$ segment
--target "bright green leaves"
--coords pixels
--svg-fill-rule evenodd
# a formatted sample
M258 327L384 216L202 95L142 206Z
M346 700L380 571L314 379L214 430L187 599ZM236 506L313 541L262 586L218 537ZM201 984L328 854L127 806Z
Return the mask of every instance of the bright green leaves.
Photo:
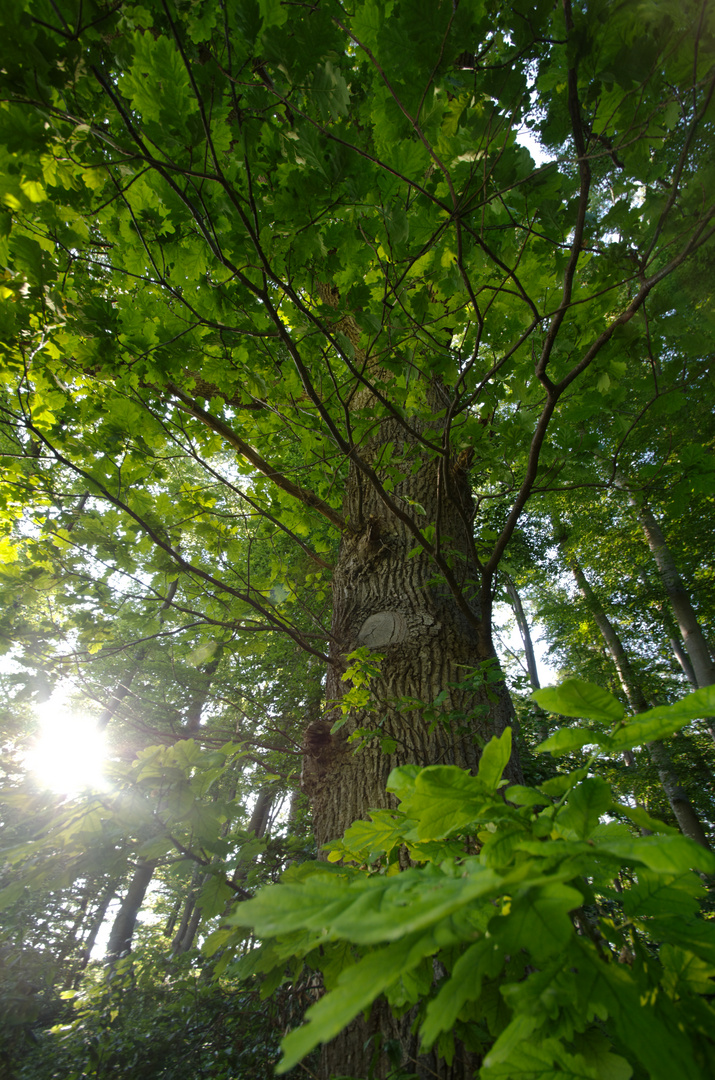
M262 937L304 929L316 933L321 941L340 939L363 945L395 940L405 935L425 930L445 921L480 897L491 895L499 889L500 879L493 871L475 864L468 874L457 874L435 867L420 871L408 871L387 877L380 876L367 878L353 870L347 879L342 875L312 874L300 885L282 884L264 890L253 899L241 905L230 920L237 925L251 925ZM517 881L523 875L519 872L513 875Z
M556 831L568 839L587 839L597 826L603 814L612 807L612 798L610 786L604 781L596 777L586 779L570 792L565 805L559 812L554 821Z
M485 1053L481 1080L566 1076L587 1080L627 1080L637 1067L662 1080L684 1047L684 1031L695 1040L689 1080L708 1080L707 1055L713 1053L707 1001L715 962L715 934L697 915L705 889L692 867L713 873L715 856L671 830L638 837L623 825L601 819L619 812L608 784L597 776L572 775L564 798L516 785L506 791L512 805L501 798L501 776L509 755L509 732L486 745L478 777L450 767L403 767L392 772L389 787L401 799L399 811L374 811L371 822L356 822L333 851L363 868L306 864L288 871L284 884L271 887L239 907L229 922L278 939L272 962L261 952L253 967L280 976L289 957L305 958L309 967L325 969L328 992L284 1042L283 1072L292 1067L320 1042L329 1040L382 993L395 1007L422 1003L417 1024L423 1048L449 1054L452 1035L477 1038ZM582 685L560 700L608 715L610 700ZM403 844L416 861L429 846L429 861L402 872L391 854ZM633 930L648 942L643 963L618 963L634 946ZM432 981L431 956L438 960L444 975ZM622 893L613 893L612 882L623 868ZM651 955L662 941L660 965ZM472 853L476 827L479 855ZM351 947L337 957L341 942Z
M361 1011L370 1006L377 996L417 966L425 956L436 952L436 946L431 935L412 935L377 953L369 954L359 962L347 968L340 976L338 987L309 1009L306 1015L307 1023L289 1034L283 1041L284 1056L276 1070L278 1074L287 1072L320 1043L336 1036Z
M490 794L495 792L501 783L502 775L510 759L512 748L512 729L507 726L499 737L494 737L487 743L482 752L479 763L477 778L481 786Z
M542 752L549 751L556 756L565 754L589 745L597 745L602 753L617 753L673 735L691 721L711 715L715 710L715 687L705 687L695 691L671 705L657 707L632 717L625 717L625 709L614 696L594 684L570 678L557 687L536 691L531 696L542 707L555 713L618 725L609 735L601 731L577 728L562 728L539 745L538 750Z
M701 881L689 869L677 875L663 874L640 867L637 872L637 877L633 884L623 895L623 909L628 915L657 917L665 914L669 917L689 918L695 915L699 907L699 902L707 893Z
M537 962L543 962L564 948L573 933L573 927L568 914L583 904L583 896L579 891L567 885L554 881L539 887L523 889L510 903L508 913L490 922L490 933L494 935L505 953L514 953L526 948Z
M577 679L567 679L557 687L538 690L532 696L542 708L555 713L612 723L619 721L624 715L625 709L612 694L593 684Z
M402 813L419 821L417 833L420 840L443 839L451 833L463 831L466 826L481 820L489 820L493 805L492 797L500 784L502 774L511 754L511 728L506 728L500 737L490 740L483 752L477 777L473 777L454 766L430 766L413 775L410 766L395 769L388 780L388 790L400 796Z
M612 735L608 745L614 751L626 749L654 740L665 738L675 733L691 721L711 715L715 712L715 687L709 686L695 691L676 703L666 706L660 706L632 718Z
M140 113L144 122L153 125L173 127L178 117L185 123L198 108L198 103L192 89L188 72L176 45L163 35L156 37L150 32L137 31L131 36L134 50L133 59L120 81L120 88L135 110Z

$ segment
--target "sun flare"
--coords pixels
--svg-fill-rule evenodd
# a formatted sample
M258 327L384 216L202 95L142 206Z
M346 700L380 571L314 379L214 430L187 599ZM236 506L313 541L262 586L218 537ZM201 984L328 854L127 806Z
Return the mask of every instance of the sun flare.
M58 793L71 794L89 788L101 788L107 786L103 771L106 749L104 733L98 730L95 720L49 702L37 710L40 723L40 729L34 747L27 753L26 764L40 784Z

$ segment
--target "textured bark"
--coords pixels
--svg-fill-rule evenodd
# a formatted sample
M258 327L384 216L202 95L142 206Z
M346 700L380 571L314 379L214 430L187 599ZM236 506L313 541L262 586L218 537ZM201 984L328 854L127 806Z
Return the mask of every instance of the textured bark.
M624 692L634 713L646 712L650 707L618 634L586 578L582 569L573 555L566 556L579 588L600 631L615 666ZM667 748L661 740L645 743L655 767L662 787L681 832L706 848L711 848L702 825L676 774Z
M376 706L373 710L351 713L341 730L331 737L330 726L339 713L310 725L306 734L303 785L312 800L316 838L319 845L340 836L353 821L366 815L368 809L392 805L384 790L391 769L402 764L454 764L474 771L478 765L481 743L514 722L513 707L502 681L491 686L493 701L485 690L465 692L453 686L484 661L497 665L490 632L490 612L480 612L478 570L470 554L471 502L465 476L457 470L452 474L449 495L439 481L437 464L429 459L393 490L393 498L408 505L419 504L425 511L425 521L438 523L444 550L448 552L480 628L476 628L458 606L447 585L438 579L433 563L421 550L414 554L415 540L401 520L390 514L363 476L354 468L348 480L343 512L355 531L343 539L333 582L332 661L325 690L329 704L340 699L348 688L341 678L346 666L345 655L362 646L384 656L379 676L370 684ZM383 753L376 738L356 755L347 738L363 725L396 742L394 753ZM445 723L426 723L421 708L400 709L400 701L432 703L443 690L450 694L440 709ZM374 458L388 441L399 451L405 449L407 435L396 422L384 422ZM405 469L422 453L416 446ZM518 776L518 764L513 760L511 776ZM464 719L449 719L449 712L459 713Z
M440 580L432 560L421 550L403 520L391 513L362 472L353 466L346 486L343 514L354 532L344 536L334 577L331 661L325 692L329 703L339 700L348 688L342 680L348 654L361 646L384 656L378 677L370 684L375 708L350 713L344 726L331 736L331 723L341 715L338 710L309 726L305 738L303 787L312 802L315 835L319 846L342 835L349 825L372 809L396 805L385 789L390 770L399 765L451 764L476 771L482 744L514 722L513 707L502 680L467 691L454 686L485 661L498 670L490 632L491 611L480 609L479 596L481 583L471 544L472 508L466 475L461 469L438 464L396 421L384 421L371 445L360 450L380 474L380 452L391 443L395 460L405 452L407 460L400 465L404 478L392 491L393 501L409 510L417 504L426 512L421 521L435 525L443 552L450 556L452 570L462 586L472 618L463 612L446 583ZM417 1062L417 1044L410 1032L411 1016L395 1021L384 1004L377 1001L367 1022L361 1018L324 1050L320 1076L382 1077L395 1068L379 1050L382 1041L397 1040L408 1070L426 1077L471 1077L478 1063L465 1054L449 1068L429 1055ZM376 737L356 753L348 738L359 728L378 729L381 736L394 741L394 752L384 753ZM443 690L449 697L438 707L441 719L432 723L420 707L403 708L400 702L431 704ZM513 781L521 779L518 763L513 757L508 775ZM437 423L426 431L433 440L440 437Z

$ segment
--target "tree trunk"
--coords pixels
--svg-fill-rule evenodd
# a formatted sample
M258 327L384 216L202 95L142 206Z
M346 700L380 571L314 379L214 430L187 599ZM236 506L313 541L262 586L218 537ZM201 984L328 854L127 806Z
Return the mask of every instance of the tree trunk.
M172 954L179 955L185 953L192 947L202 916L201 909L196 906L196 893L192 892L185 902L183 915L180 927L172 942ZM204 875L201 881L201 887L208 881L210 875Z
M532 689L537 690L541 688L530 629L516 585L508 575L505 575L506 589L512 605L524 648L528 676Z
M107 946L107 959L112 963L131 950L132 940L138 916L155 868L157 864L156 860L147 860L139 859L129 886L114 921Z
M260 789L253 808L247 831L254 834L259 839L265 835L268 824L270 814L276 795L275 789L270 787L264 787Z
M197 863L193 869L189 890L187 895L182 900L178 900L164 930L164 936L168 936L174 933L171 948L171 952L182 952L181 945L185 937L189 923L195 907L195 900L202 876L200 867ZM175 929L180 907L181 911L181 918L177 929Z
M677 633L671 633L669 637L669 641L675 656L683 672L693 688L698 689L698 682L692 665L681 640Z
M95 910L90 928L82 944L79 972L74 972L63 989L78 988L82 978L82 973L88 964L98 936L105 919L108 908L115 895L119 882L115 879L109 882L100 896Z
M715 669L706 640L665 538L653 512L644 504L638 511L638 516L659 570L662 581L680 629L699 687L715 684Z
M694 609L662 530L654 514L645 502L640 502L623 477L617 473L615 477L616 485L627 492L630 503L634 507L659 571L660 577L684 642L699 687L715 684L715 666L706 640Z
M569 552L566 557L578 586L599 629L616 668L621 686L634 713L645 712L650 707L617 632L600 603L577 560ZM661 740L645 743L658 775L660 782L681 832L706 848L710 848L704 829L674 770L668 750ZM566 541L561 540L562 551Z
M343 511L354 532L343 539L334 575L331 661L326 688L329 718L312 723L306 731L302 785L312 801L315 836L319 846L341 836L349 825L372 809L396 805L384 790L391 770L398 765L453 764L474 772L484 743L514 723L513 707L499 670L491 639L490 612L479 607L480 580L472 545L472 505L465 472L436 463L396 420L381 423L378 437L360 452L380 474L380 455L390 443L394 462L404 455L402 468L407 474L391 491L392 502L409 510L418 504L433 525L467 600L471 617L463 611L403 521L388 509L364 474L353 464L347 483ZM398 1040L408 1071L415 1071L416 1044L409 1032L410 1017L395 1021L379 1001L367 1021L360 1019L324 1050L321 1076L384 1077L392 1069L385 1056L371 1063L377 1040ZM342 716L337 704L348 688L342 680L348 654L361 647L382 659L379 673L369 685L374 705L350 711L343 727L331 735L331 724ZM466 1060L450 1069L430 1056L418 1068L424 1076L472 1076L476 1063ZM348 739L362 728L376 733L358 750ZM482 674L465 689L456 685L477 668ZM509 779L520 780L519 763L512 757ZM424 432L434 441L440 439L437 422ZM426 710L442 692L446 695L430 714Z
M424 508L426 522L436 522L456 575L463 587L474 622L459 607L446 584L438 579L432 560L420 549L403 521L389 512L365 477L354 466L347 482L343 512L355 532L343 539L333 581L333 612L330 661L326 689L330 718L311 724L306 732L303 786L312 799L316 838L319 845L341 836L347 827L371 809L394 805L384 793L387 779L393 767L411 762L419 765L452 764L475 771L483 743L514 722L513 708L502 678L485 686L489 672L493 680L499 671L491 637L490 613L479 611L479 574L471 553L471 502L465 474L452 469L448 493L438 475L446 470L424 458L415 473L393 487L392 501ZM341 677L346 667L346 656L361 647L382 656L379 674L370 684L374 707L350 712L342 729L331 736L330 725L342 715L336 705L348 689ZM380 450L391 443L394 458L404 451L412 468L424 453L394 420L381 424L381 437L371 454L378 468ZM348 738L361 727L380 733L357 753ZM456 685L482 664L485 677L481 685L459 690ZM437 706L439 720L426 719L423 706L430 706L442 691L448 696ZM519 775L518 763L512 759L511 776Z

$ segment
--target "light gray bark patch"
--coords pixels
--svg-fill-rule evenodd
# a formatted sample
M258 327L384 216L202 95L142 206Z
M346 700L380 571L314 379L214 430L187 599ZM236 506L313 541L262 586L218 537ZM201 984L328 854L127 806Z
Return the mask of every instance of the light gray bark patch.
M428 613L413 614L407 617L398 611L383 611L369 616L362 625L357 636L358 645L374 648L398 644L414 637L426 627L432 627L435 621L432 615Z
M407 624L403 615L398 612L385 611L374 614L368 617L358 632L357 640L359 645L375 648L391 644L395 644L404 640L407 632Z

